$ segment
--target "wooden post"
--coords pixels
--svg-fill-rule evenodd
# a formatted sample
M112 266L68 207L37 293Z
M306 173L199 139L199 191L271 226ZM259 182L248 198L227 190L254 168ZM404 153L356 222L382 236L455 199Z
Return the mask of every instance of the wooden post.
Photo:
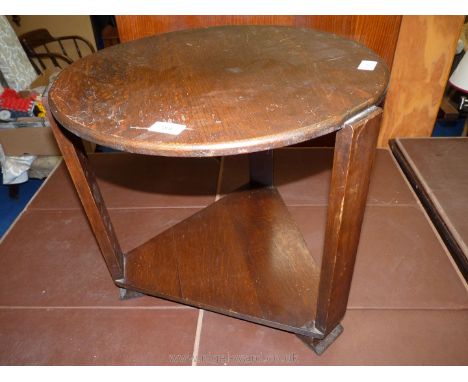
M320 276L317 312L315 323L316 327L326 335L338 326L346 311L350 288L366 202L371 170L380 126L381 108L372 107L346 123L344 127L337 133L336 140L329 200L324 250Z
M265 151L257 152L249 154L249 163L250 183L253 185L259 185L268 187L273 185L274 169L273 154L273 150L269 150Z
M52 115L49 108L47 100L43 101L47 111L48 119L52 130L80 199L105 261L111 275L114 281L123 278L123 254L117 239L104 202L97 184L94 174L89 166L88 159L81 139L61 127Z

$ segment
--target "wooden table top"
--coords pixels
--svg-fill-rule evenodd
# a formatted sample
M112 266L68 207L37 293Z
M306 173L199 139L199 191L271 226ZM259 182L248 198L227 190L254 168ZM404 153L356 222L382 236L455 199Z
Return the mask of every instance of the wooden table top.
M63 126L78 136L105 146L131 152L168 156L206 156L227 155L259 151L297 143L340 129L344 121L382 99L388 83L389 73L384 61L364 45L334 35L314 30L275 26L224 26L174 32L150 37L111 47L77 61L61 72L49 93L49 101L52 113ZM186 129L175 135L169 134L156 123L157 131L146 130L157 122L185 125ZM373 70L358 70L362 60L378 62Z

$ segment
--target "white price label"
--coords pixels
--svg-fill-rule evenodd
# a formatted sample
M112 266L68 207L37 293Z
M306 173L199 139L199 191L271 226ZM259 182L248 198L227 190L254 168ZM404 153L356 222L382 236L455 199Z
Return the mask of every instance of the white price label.
M161 133L173 135L179 135L182 131L186 129L186 125L172 123L170 122L155 122L153 125L148 128L148 131Z
M372 71L374 70L377 64L377 61L363 60L362 60L357 69L359 70L363 70Z

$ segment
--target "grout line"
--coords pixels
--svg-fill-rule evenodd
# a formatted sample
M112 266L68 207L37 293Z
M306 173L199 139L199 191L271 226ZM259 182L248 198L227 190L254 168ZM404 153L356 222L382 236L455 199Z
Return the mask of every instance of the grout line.
M165 209L203 209L209 205L194 206L190 205L191 206L182 206L150 206L128 207L107 207L107 210L144 210ZM37 211L78 211L82 210L82 207L48 208L40 207L38 208L36 207L30 210Z
M193 353L192 358L192 366L197 366L197 361L199 350L200 341L202 325L203 320L204 310L200 308L197 323Z
M107 207L107 210L111 211L147 210L170 209L202 209L207 207L209 205L204 205L202 206L159 206L125 207ZM402 203L398 204L384 203L370 203L365 205L368 207L419 207L418 203ZM32 211L43 211L47 212L70 211L80 211L83 209L80 207L56 208L39 208L36 207L29 210ZM294 204L290 204L286 203L286 207L327 207L328 204L324 203L314 203ZM224 194L216 194L215 201L219 200Z
M5 306L0 305L0 310L80 310L90 310L94 309L109 310L193 310L197 308L188 305L172 306L90 306ZM416 306L408 307L376 307L354 306L352 307L348 307L347 310L384 310L407 311L415 310L426 311L468 311L468 306L450 307L420 307ZM194 346L194 358L198 353L204 311L203 309L199 309L195 341Z
M14 227L24 213L24 212L28 210L30 205L35 199L36 197L42 189L47 183L51 177L55 172L62 162L64 158L61 158L49 174L46 179L37 190L25 206L8 228L0 239L0 245Z
M358 307L347 307L347 310L367 310L378 311L376 310L388 311L392 310L393 311L446 311L468 311L468 306L450 307L416 307L418 306L412 307L368 307L360 306Z
M47 311L54 310L136 310L158 311L181 310L191 311L197 309L190 306L153 306L130 306L126 307L118 306L36 306L0 306L0 310L12 311L17 310L43 310ZM358 307L348 307L346 311L397 311L408 312L413 311L436 312L468 312L468 306L452 307L382 307L367 307L362 306ZM204 309L199 309L192 359L192 366L197 366L197 361L199 350L204 312Z
M222 179L224 168L224 159L225 159L224 155L221 159L219 168L219 172L218 177L216 191L215 202L219 200L220 199L222 195L219 193L221 193Z
M393 204L389 203L381 203L383 204L377 203L369 203L365 205L371 207L418 207L417 203L397 203Z
M191 310L196 309L190 306L0 306L0 309L9 310L39 310L43 309L48 310L89 310L93 309L110 310Z
M333 151L334 147L332 146L315 146L311 147L305 146L287 146L285 147L281 147L273 149L273 150L277 151L275 150L324 150L324 149L328 150L332 149Z
M200 205L198 206L190 205L186 206L182 205L174 206L149 206L129 207L109 207L106 209L111 210L142 210L149 209L147 210L158 209L201 209L205 208L210 205L208 204L204 205Z
M397 204L385 203L379 204L381 203L369 203L365 205L367 206L365 207L417 207L419 206L415 203L403 203ZM329 205L326 203L320 203L298 204L289 204L285 202L286 206L289 207L326 207Z

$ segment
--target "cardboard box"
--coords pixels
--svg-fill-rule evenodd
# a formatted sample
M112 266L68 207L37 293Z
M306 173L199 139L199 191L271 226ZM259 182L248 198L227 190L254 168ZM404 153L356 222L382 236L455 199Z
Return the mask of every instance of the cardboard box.
M30 154L40 156L60 156L61 154L50 127L42 126L37 127L0 128L0 142L6 156L17 156L25 154ZM52 69L48 69L33 82L29 88L36 89L43 86L48 86L51 81L58 75L59 71L57 68ZM37 124L41 125L45 124L44 120L36 117L21 118L22 122ZM83 139L85 150L89 153L94 152L96 145Z
M59 69L55 67L53 68L47 68L33 81L29 87L31 89L33 89L44 86L48 86L58 75L60 73L60 69Z
M6 129L0 129L0 143L4 151L6 156L16 156L25 154L42 155L61 155L50 127L20 127L22 128Z
M6 156L17 156L25 154L53 156L61 155L50 127L46 127L44 119L36 117L19 118L17 122L8 123L10 122L2 123L4 127L0 128L0 142ZM29 89L35 89L47 86L50 80L51 76L58 74L57 70L46 70L44 73L37 77L35 81L30 85ZM8 124L19 125L23 127L5 128ZM29 93L29 90L26 90L20 93Z

